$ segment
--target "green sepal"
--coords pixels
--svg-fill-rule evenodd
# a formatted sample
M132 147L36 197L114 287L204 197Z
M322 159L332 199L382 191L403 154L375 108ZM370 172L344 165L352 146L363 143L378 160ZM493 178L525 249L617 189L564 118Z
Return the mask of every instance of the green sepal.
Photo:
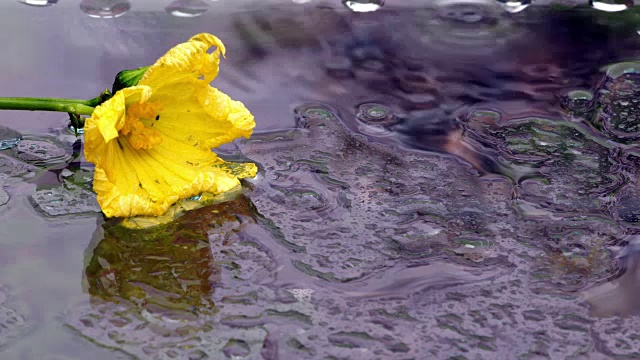
M76 137L77 137L80 131L83 132L85 120L85 118L77 114L69 113L68 113L71 126L72 126Z
M118 91L125 88L130 87L137 85L140 80L146 71L150 67L148 66L132 70L123 70L117 74L112 88L112 94L114 94Z

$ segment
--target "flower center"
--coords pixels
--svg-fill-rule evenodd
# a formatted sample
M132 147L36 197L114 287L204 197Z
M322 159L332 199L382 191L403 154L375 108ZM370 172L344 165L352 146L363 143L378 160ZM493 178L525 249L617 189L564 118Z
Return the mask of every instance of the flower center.
M127 136L130 143L135 149L150 149L161 143L163 139L161 134L156 130L149 126L145 126L145 123L153 125L155 121L159 120L159 113L162 109L162 104L150 102L151 103L137 103L133 104L128 107L124 125L120 131L121 135Z

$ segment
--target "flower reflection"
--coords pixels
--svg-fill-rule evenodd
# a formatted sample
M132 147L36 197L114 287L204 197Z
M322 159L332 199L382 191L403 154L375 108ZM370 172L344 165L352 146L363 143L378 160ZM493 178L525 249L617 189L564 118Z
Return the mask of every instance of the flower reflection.
M171 223L150 228L132 230L122 226L121 221L109 220L98 229L93 237L99 241L94 249L85 271L89 292L94 300L105 300L111 302L125 301L133 303L138 308L152 313L159 312L166 316L184 315L209 311L213 309L212 295L213 285L219 282L220 268L213 259L209 239L216 233L226 233L237 224L237 216L249 215L249 200L242 196L235 200L190 211Z

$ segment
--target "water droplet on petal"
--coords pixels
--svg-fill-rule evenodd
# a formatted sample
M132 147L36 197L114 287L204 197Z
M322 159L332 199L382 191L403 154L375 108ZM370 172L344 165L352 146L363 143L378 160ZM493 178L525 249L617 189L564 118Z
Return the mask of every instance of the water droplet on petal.
M367 103L359 106L357 113L357 119L365 124L374 125L387 126L392 125L398 122L397 118L393 114L390 108L386 106L380 104L374 103Z
M203 14L207 11L209 7L208 3L201 0L177 0L172 3L165 8L165 11L170 14L177 17L195 17L199 16Z
M0 150L9 149L15 147L19 143L23 136L18 132L12 129L6 127L0 126Z
M377 10L381 8L384 4L384 0L343 0L343 3L346 7L355 12L372 12Z
M531 0L498 0L498 2L502 8L506 11L510 13L517 13L525 9L531 5Z
M630 0L590 0L590 6L595 9L607 12L617 12L622 11L627 9L631 6L633 6L633 0L629 1Z
M121 16L130 10L131 6L130 2L126 0L83 0L80 4L80 9L85 13L91 17L100 18L113 18Z
M27 5L41 7L48 6L56 4L59 0L18 0L19 2Z

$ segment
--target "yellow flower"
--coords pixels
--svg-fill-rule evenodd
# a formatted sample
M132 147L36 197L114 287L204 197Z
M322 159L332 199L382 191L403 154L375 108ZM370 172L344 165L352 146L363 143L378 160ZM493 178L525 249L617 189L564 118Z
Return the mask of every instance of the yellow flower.
M145 72L138 85L117 91L111 99L96 107L90 119L85 121L85 158L95 164L94 187L99 204L107 217L127 217L139 215L160 215L178 200L206 192L217 194L231 190L239 185L239 178L255 176L257 169L254 163L226 163L210 150L240 137L249 138L255 125L254 118L241 102L235 101L208 84L218 75L220 56L226 49L218 38L209 34L199 34L171 49ZM210 54L206 52L214 45L218 48Z

